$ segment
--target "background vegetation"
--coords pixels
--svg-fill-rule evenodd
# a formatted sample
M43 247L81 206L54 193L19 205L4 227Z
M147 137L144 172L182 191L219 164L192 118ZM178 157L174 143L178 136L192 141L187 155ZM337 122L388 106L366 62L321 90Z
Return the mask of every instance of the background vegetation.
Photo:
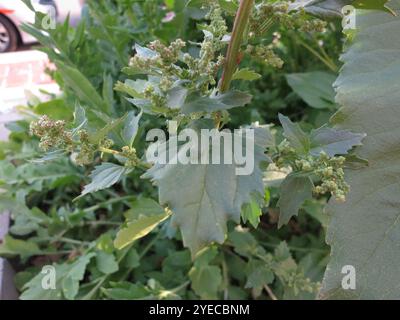
M17 271L15 282L24 299L315 299L329 258L329 248L324 241L328 218L322 211L328 197L321 196L306 200L301 207L299 215L278 230L279 212L279 185L287 173L283 168L269 167L264 174L265 189L263 206L251 203L243 208L241 227L229 221L227 239L223 244L210 246L202 250L193 259L189 250L183 246L181 234L168 219L151 230L153 215L163 215L164 210L158 203L157 191L148 180L140 178L146 168L125 171L121 180L110 187L78 198L84 186L90 184L92 170L103 161L112 159L112 155L98 154L85 166L76 165L77 159L65 152L55 151L44 155L39 146L39 139L30 134L30 123L45 115L54 120L64 120L75 128L81 128L89 122L91 130L120 143L113 130L121 127L122 123L114 120L136 109L126 98L126 91L113 89L133 76L121 71L128 64L137 44L143 47L157 39L166 45L178 38L195 43L203 41L203 25L210 21L202 1L172 0L133 1L127 0L87 1L80 24L74 29L67 22L43 33L38 13L36 25L24 27L41 42L39 49L45 52L58 69L48 71L61 87L62 94L44 103L33 97L28 105L17 107L25 119L7 124L11 132L9 141L0 144L0 175L1 179L0 210L12 210L13 223L10 234L0 246L0 255L10 258ZM339 57L344 39L339 20L328 20L323 32L300 32L281 23L273 23L262 36L260 43L273 44L274 51L284 63L281 68L247 56L241 61L241 69L250 70L243 81L233 80L233 87L253 94L251 104L231 110L229 128L255 123L270 125L278 145L284 139L278 117L279 112L299 123L304 132L320 127L337 111L332 85L340 67ZM118 249L114 245L115 236L126 224L146 217L150 234ZM145 133L151 128L166 126L162 117L143 114L134 142L136 152L142 155L145 149ZM43 265L54 265L57 272L57 290L41 290L39 273ZM231 31L237 2L221 0L217 3ZM127 114L134 119L136 112ZM146 79L139 75L134 79ZM108 124L108 130L101 131ZM92 191L102 188L95 186Z

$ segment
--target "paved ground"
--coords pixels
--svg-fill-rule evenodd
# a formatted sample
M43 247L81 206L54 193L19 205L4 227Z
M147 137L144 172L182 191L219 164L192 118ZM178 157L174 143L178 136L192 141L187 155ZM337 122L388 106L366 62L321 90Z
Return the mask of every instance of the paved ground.
M52 67L47 58L47 55L39 51L29 50L10 53L0 54L0 139L5 139L7 136L7 132L4 127L4 123L18 119L13 107L26 104L30 94L40 97L45 98L39 90L43 90L54 93L59 93L58 87L45 72L46 67Z

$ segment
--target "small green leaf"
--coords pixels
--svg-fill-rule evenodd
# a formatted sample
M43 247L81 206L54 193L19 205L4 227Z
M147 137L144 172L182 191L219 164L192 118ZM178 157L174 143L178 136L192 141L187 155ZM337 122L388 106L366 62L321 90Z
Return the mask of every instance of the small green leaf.
M114 98L113 83L113 79L111 75L109 74L104 74L103 77L103 81L102 96L107 106L107 113L110 114L114 109Z
M242 68L244 69L237 70L234 74L232 78L232 80L245 80L252 81L261 78L261 75L252 70L251 70L248 68Z
M124 264L125 267L131 269L135 268L140 266L140 257L135 248L131 248L128 253L125 259Z
M148 234L162 222L167 219L171 215L168 213L164 213L159 215L146 216L142 216L137 219L128 223L126 227L122 228L118 233L114 242L114 244L117 249L121 249L125 247L136 240L142 238Z
M184 104L188 93L188 90L182 87L175 87L168 91L167 96L167 104L169 108L173 109L177 109L181 108Z
M280 228L285 224L287 224L292 216L296 216L298 212L304 201L312 198L312 193L313 185L309 177L305 177L297 176L291 174L286 177L281 186L281 195L277 204L280 209L280 212L278 226Z
M46 115L50 117L51 119L62 120L71 120L73 115L71 109L67 107L64 100L62 99L54 99L49 101L41 103L35 106L34 109L35 113L39 114L40 115Z
M71 300L75 298L78 293L79 289L79 282L83 279L86 269L86 268L89 263L91 259L96 254L91 253L80 257L73 264L69 266L68 270L62 280L61 283L63 293L66 299Z
M217 293L222 282L222 274L220 268L216 266L210 264L218 252L215 248L205 248L196 256L196 260L194 261L194 265L189 272L189 277L191 281L191 285L196 294L202 299L214 299L218 298Z
M85 186L80 197L84 196L84 195L108 188L116 183L120 181L120 179L130 170L123 166L118 165L111 163L107 163L107 162L95 167L94 171L90 175L92 182Z
M361 141L366 137L366 134L354 133L347 130L341 130L330 128L325 126L315 130L313 130L310 135L311 144L310 147L310 153L316 156L322 151L323 151L330 156L347 154L353 147L362 145Z
M195 112L212 112L220 110L225 110L246 105L246 104L250 103L252 96L246 93L234 90L214 97L197 97L189 96L186 103L182 107L182 112L185 114L189 114Z
M22 260L31 256L40 254L42 252L36 243L31 242L22 240L15 239L9 235L6 235L3 241L0 245L0 256L20 256Z
M137 134L139 127L139 122L141 118L142 114L142 112L136 115L134 111L130 111L127 116L124 122L124 125L122 131L122 136L125 144L129 146L132 146Z
M245 224L248 220L249 221L251 225L256 229L260 221L260 217L262 213L260 206L254 199L249 203L245 204L242 210L241 216Z
M139 44L135 44L136 55L139 57L149 59L154 58L158 56L158 53L148 48L140 46Z
M100 271L105 274L111 274L119 270L119 267L115 257L112 253L108 253L103 251L98 251L96 254L96 260L97 266L99 270Z
M288 140L293 148L297 151L303 153L307 153L310 147L310 143L308 135L303 131L297 123L293 123L288 117L279 114L279 119L281 123L284 130L284 135Z
M142 197L133 202L133 203L130 209L124 214L126 219L129 221L132 221L137 219L142 215L147 216L156 215L160 215L164 214L165 211L163 207L159 205L159 203L152 199Z
M128 113L126 115L122 117L112 121L102 128L93 134L91 134L89 138L90 142L94 144L98 143L103 139L108 136L111 132L123 123L127 117Z
M218 0L218 2L221 8L229 14L231 15L235 15L238 9L238 6L236 2L235 1L227 0Z
M257 260L251 259L248 264L246 268L247 280L244 288L261 288L265 285L272 283L274 279L274 274L271 269L271 268L266 265L265 262Z
M114 89L121 92L126 93L132 97L140 99L144 97L143 92L148 84L148 82L142 79L133 80L129 79L128 79L123 83L119 81L115 85Z

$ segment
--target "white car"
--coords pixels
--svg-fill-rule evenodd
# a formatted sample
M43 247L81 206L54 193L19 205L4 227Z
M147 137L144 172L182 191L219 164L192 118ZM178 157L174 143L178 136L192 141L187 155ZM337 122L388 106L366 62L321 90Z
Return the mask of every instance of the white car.
M20 45L28 44L36 42L35 38L24 32L20 28L21 24L26 23L33 23L35 19L34 12L29 9L21 0L0 0L0 52L6 52L15 51L18 47ZM44 13L53 15L56 14L56 6L53 0L31 0L31 2L36 11L39 11Z

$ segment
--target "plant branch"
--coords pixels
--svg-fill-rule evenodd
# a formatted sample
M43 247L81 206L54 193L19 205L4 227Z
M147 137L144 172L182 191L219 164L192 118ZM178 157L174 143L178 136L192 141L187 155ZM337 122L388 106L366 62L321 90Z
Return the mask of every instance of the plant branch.
M264 289L265 289L269 296L272 300L278 300L278 299L271 289L268 285L264 285Z
M242 43L244 33L246 29L248 22L253 6L254 0L241 0L235 19L231 37L227 52L226 59L224 67L223 72L219 85L219 91L222 93L228 90L234 73L237 67L240 47Z

